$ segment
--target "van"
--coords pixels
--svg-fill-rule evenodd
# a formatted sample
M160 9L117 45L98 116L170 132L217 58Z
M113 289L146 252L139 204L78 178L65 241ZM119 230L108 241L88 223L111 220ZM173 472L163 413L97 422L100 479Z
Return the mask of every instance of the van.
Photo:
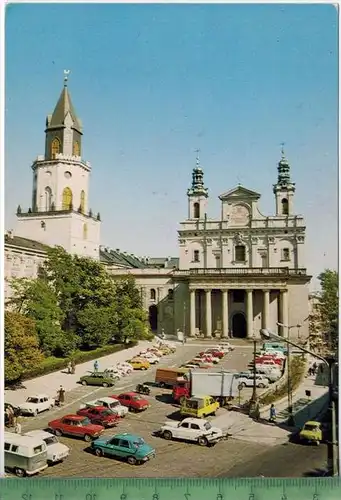
M42 471L48 467L47 458L47 447L45 442L41 438L25 436L16 433L4 432L5 469L12 470L19 477L31 476Z
M157 368L155 378L155 383L162 387L168 386L172 387L176 384L178 379L183 377L190 371L185 368Z
M266 351L267 350L278 350L282 352L286 355L287 353L287 345L283 342L271 342L269 343L263 343L262 349Z
M204 396L200 397L193 397L182 401L180 409L180 414L183 416L187 416L197 418L204 418L209 415L213 414L214 415L219 408L219 404L213 397L209 396Z

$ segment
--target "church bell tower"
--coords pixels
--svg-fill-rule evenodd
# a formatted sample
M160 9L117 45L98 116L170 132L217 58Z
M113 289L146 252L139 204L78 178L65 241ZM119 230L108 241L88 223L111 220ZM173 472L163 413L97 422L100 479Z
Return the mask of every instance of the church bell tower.
M61 246L68 252L97 259L99 258L100 233L100 214L95 215L89 207L89 184L91 169L90 163L82 159L82 124L75 111L68 88L68 77L69 71L64 71L64 85L62 91L52 114L47 116L45 134L45 154L37 157L31 166L33 173L32 204L25 212L19 205L17 211L17 227L15 232L19 236L35 240L50 246Z

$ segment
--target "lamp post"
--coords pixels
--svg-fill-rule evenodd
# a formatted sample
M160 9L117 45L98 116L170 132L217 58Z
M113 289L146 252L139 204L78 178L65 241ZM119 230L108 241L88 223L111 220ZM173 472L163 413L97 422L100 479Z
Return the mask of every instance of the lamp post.
M253 338L253 390L251 398L249 402L249 414L250 414L254 411L257 400L256 376L256 356L257 342L255 336Z
M338 447L336 431L336 415L335 402L333 396L334 374L334 365L335 361L333 358L327 359L295 343L288 339L285 339L287 343L303 352L321 360L328 367L329 375L329 411L331 416L332 430L332 437L331 441L328 441L328 468L334 477L339 475L338 468ZM279 340L282 341L282 337L267 329L261 329L260 333L263 338Z
M287 342L287 364L288 368L287 375L287 390L288 410L289 414L288 419L288 426L294 426L295 424L293 414L292 395L291 380L290 363L291 359L290 354L290 342ZM286 341L286 338L290 341L290 333L291 329L296 328L300 329L301 325L299 324L290 326L277 322L277 325L288 331L287 336L284 340Z

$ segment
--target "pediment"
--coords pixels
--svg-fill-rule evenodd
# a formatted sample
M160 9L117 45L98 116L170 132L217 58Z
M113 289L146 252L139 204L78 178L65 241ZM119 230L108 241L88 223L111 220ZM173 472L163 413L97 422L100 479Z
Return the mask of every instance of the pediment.
M262 196L258 193L252 190L250 190L242 186L237 186L237 187L230 190L220 195L219 198L221 201L232 200L248 200L252 199L253 200L257 200Z

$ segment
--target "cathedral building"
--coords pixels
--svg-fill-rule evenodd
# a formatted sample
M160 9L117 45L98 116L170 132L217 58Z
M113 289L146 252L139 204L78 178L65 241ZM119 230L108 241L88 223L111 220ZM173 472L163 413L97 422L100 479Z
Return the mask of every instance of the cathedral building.
M187 192L188 206L187 218L181 224L178 231L179 257L142 258L117 249L113 250L100 244L101 217L89 208L89 190L91 165L82 158L83 128L73 106L65 77L64 86L53 113L47 117L45 133L45 154L37 157L32 166L33 175L32 204L26 211L19 205L17 209L17 227L5 235L5 303L11 296L10 279L14 277L36 278L39 267L46 257L46 248L58 245L71 253L100 260L113 278L129 275L134 276L141 295L143 305L149 313L151 329L159 333L174 334L178 328L188 335L252 338L259 336L259 328L269 328L283 335L307 337L309 308L308 286L311 278L305 267L305 225L303 217L294 212L295 185L291 180L289 164L283 152L278 165L278 178L273 188L276 215L266 216L261 213L258 206L261 194L240 185L220 195L221 207L220 217L213 219L208 217L209 192L204 183L204 175L198 157L192 175L192 183ZM281 325L291 326L289 330Z

